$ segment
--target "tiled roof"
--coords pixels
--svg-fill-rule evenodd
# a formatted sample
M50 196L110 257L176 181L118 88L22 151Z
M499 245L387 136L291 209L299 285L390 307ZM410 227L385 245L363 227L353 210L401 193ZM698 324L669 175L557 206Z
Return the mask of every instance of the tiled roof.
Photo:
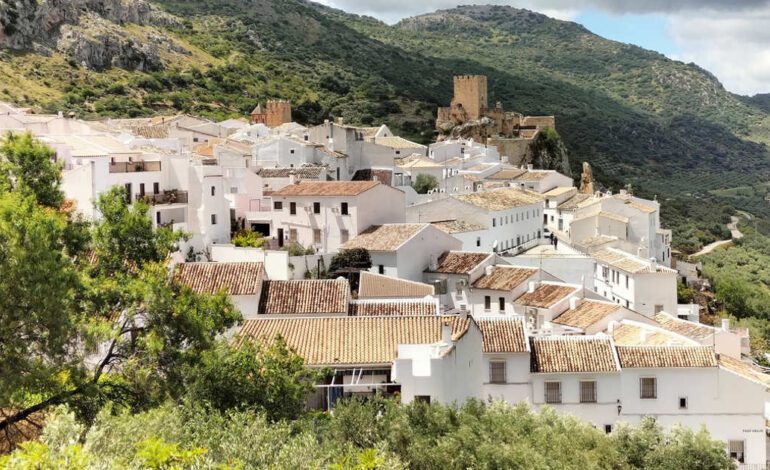
M432 285L376 274L366 271L361 271L360 276L358 295L358 299L377 298L399 298L422 297L434 294L434 288Z
M453 274L468 274L491 256L494 256L489 253L475 252L449 251L442 254L438 259L438 265L436 269L430 272Z
M371 317L308 317L260 319L246 321L240 331L240 342L251 338L263 341L270 341L280 334L289 347L293 349L303 358L308 365L323 366L371 364L389 364L396 358L398 344L432 344L440 342L442 338L442 326L446 320L452 327L452 338L456 340L462 337L467 331L472 320L468 317L413 316L409 317L376 316Z
M579 336L547 336L531 338L531 371L535 373L588 373L615 372L619 370L610 338L603 338Z
M618 346L617 351L621 367L626 368L678 368L711 367L718 366L713 348L706 346Z
M328 169L324 166L307 166L309 167L291 168L262 168L256 173L263 178L288 178L293 173L299 178L314 179L318 179L323 175L325 175Z
M646 272L646 273L663 272L676 273L676 271L656 264L654 268L652 263L646 260L613 248L607 248L595 252L591 255L599 262L632 274Z
M424 146L415 142L410 141L401 137L395 136L388 137L374 137L374 144L400 149L416 149L424 147Z
M543 179L552 174L555 174L556 172L552 170L530 170L532 171L527 171L515 178L517 182L518 181L538 181Z
M561 186L552 189L544 193L544 196L548 196L553 197L557 196L577 190L574 186Z
M568 310L553 320L553 323L583 329L599 321L609 315L617 311L621 308L619 305L606 302L585 299L574 309Z
M557 284L552 284L540 283L533 292L527 292L515 300L514 303L538 308L549 308L559 301L576 292L577 288L573 286Z
M199 262L195 263L179 263L175 269L175 277L178 282L188 286L196 292L210 294L216 293L224 289L231 295L255 295L259 293L266 277L263 264L259 262Z
M661 328L635 322L624 320L620 324L615 326L611 334L616 344L625 346L656 345L665 345L672 346L677 345L684 346L698 344L693 340L679 335Z
M350 304L349 315L354 316L427 316L439 314L439 304L437 299L425 300L367 300L355 301Z
M585 205L589 205L594 202L593 199L593 195L581 193L579 193L561 203L556 207L560 210L574 210Z
M612 243L618 240L618 237L603 235L599 235L591 237L581 240L575 244L586 249L597 248L607 244Z
M499 189L453 196L457 199L489 211L499 211L522 206L539 203L543 201L543 197L538 194L524 190L512 188L504 188Z
M346 314L348 310L349 286L347 280L291 280L287 281L265 281L260 300L259 313L271 315L290 314Z
M386 224L384 225L375 225L367 229L352 239L342 245L339 249L347 249L364 248L370 251L381 251L388 252L395 251L408 240L431 224Z
M520 285L532 276L537 272L537 268L507 266L495 266L489 275L486 274L474 282L473 287L477 289L481 289L509 291Z
M599 217L604 217L602 218L613 220L624 223L628 223L629 222L629 218L621 215L606 211L600 211L598 214Z
M277 196L355 196L367 191L382 183L375 181L332 181L328 182L314 181L300 181L299 183L286 186L272 195Z
M653 319L663 328L681 335L701 341L716 333L716 328L705 325L677 318L665 312L661 312L654 315Z
M487 226L479 224L474 224L459 220L448 220L446 221L441 221L431 222L431 224L448 234L463 233L486 230Z
M477 324L483 335L483 353L511 353L528 352L528 347L527 340L523 322L521 318L496 318L492 319L478 318Z
M517 168L504 168L499 171L488 176L486 179L491 180L511 180L527 172L525 170Z
M382 169L363 169L361 170L357 170L353 176L352 181L378 181L389 186L392 185L392 170Z
M770 375L764 373L753 365L737 359L721 354L718 359L718 363L720 367L726 370L756 383L770 387Z
M153 126L140 126L132 129L132 133L139 136L149 139L164 139L169 137L169 130L168 126L162 125L155 125Z
M396 166L407 169L422 168L443 168L444 165L422 155L416 154L398 160L395 162Z

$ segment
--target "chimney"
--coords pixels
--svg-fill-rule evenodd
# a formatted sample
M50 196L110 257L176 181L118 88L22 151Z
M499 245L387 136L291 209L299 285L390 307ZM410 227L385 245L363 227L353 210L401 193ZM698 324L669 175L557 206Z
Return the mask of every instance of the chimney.
M651 259L650 257L650 267L652 271L657 271L657 262L656 258L652 257Z
M533 164L527 164L527 169L528 171L532 171L534 169Z
M337 120L337 124L341 126L344 125L344 118L342 117L338 117Z
M434 253L430 255L430 259L429 270L435 272L438 268L438 255Z
M64 117L64 113L62 111L58 111L57 115L59 119Z
M528 286L528 293L534 293L536 289L537 285L537 282L535 281L529 281Z
M495 266L491 265L485 267L485 275L488 276L492 275L492 274L494 271Z
M570 310L574 310L582 303L580 298L576 297L572 296L574 297L570 297L569 302L569 306Z
M619 194L623 196L627 195L627 190L625 189L620 189L619 192Z
M445 321L442 325L442 343L446 345L453 345L452 336L452 327L450 321Z
M607 332L611 337L614 332L614 330L616 326L617 321L610 321L607 327Z
M721 321L721 327L723 331L728 332L729 332L730 328L730 320L727 318L723 318Z
M299 179L297 176L295 171L291 171L289 174L289 184L292 185L297 184L299 183Z

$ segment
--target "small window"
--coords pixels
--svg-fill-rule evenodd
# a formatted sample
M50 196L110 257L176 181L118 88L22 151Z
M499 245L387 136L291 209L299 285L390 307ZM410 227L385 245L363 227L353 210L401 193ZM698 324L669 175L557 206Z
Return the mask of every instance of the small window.
M629 289L629 277L627 274L625 277L625 283L626 289Z
M140 196L142 196L142 198L145 194L145 185L144 183L140 183Z
M341 205L340 211L342 215L347 215L349 214L348 209L348 203L346 202L342 202Z
M282 210L282 201L274 201L273 207L274 205L274 210Z
M499 303L498 307L500 312L504 312L505 310L505 298L503 297L499 297Z
M728 443L728 450L730 457L735 460L739 463L745 463L745 455L744 457L745 449L745 441L741 440L729 440Z
M552 404L557 404L561 403L561 382L554 381L552 382L545 382L545 403Z
M431 400L431 399L430 395L415 395L414 397L414 401L420 403L430 404Z
M499 360L489 361L489 382L495 384L503 384L507 382L506 377L506 361Z
M290 208L289 206L290 211L290 215L296 215L296 203L294 202L290 202Z
M378 267L378 273L381 274L385 274L385 270L384 265L380 264Z
M291 155L295 154L295 149L291 149L290 152L290 154L293 154Z
M494 217L492 220L492 226L495 227L496 227L496 220Z
M463 292L463 286L461 282L457 282L455 283L455 287L456 295L458 296L462 296Z
M156 212L156 224L160 225L161 223L161 214L158 210L158 212Z
M159 188L159 184L160 183L156 182L154 183L153 184L153 193L155 194L159 194L160 190Z
M321 206L320 202L314 202L313 205L313 213L316 214L320 214L321 210Z
M321 230L319 229L314 229L313 232L313 242L317 244L320 244L321 242Z
M211 196L215 196L216 192L215 186L211 186L210 189Z
M656 378L652 377L641 377L640 380L640 399L657 399L657 389Z
M341 229L340 231L340 235L341 243L344 243L348 241L349 239L349 231L345 229Z
M476 246L479 247L481 246L481 238L479 237L477 237L476 242Z
M612 431L612 424L605 424L604 426L604 430L606 434L610 434Z
M216 225L217 223L217 218L216 214L211 214L211 223L212 225Z
M197 143L199 141L198 137L194 137L193 139L194 140L192 141Z
M679 409L687 409L688 407L688 401L687 397L680 397L679 400Z
M487 311L491 310L491 297L489 296L485 296L484 299L484 309Z
M580 403L597 403L596 385L596 381L580 381Z

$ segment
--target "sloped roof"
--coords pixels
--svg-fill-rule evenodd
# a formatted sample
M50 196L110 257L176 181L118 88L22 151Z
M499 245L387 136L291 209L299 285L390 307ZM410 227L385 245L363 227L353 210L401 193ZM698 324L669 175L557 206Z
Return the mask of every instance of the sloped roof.
M347 280L291 280L287 281L264 281L259 309L260 314L272 315L293 314L297 315L308 314L346 314L348 310L349 286Z
M474 224L459 220L447 220L445 221L439 221L431 222L431 224L448 234L463 233L486 230L487 226L479 224Z
M584 299L575 309L569 309L553 320L553 323L577 328L584 329L597 322L609 315L620 310L620 306L612 303L600 301Z
M540 283L533 292L527 292L516 299L513 303L539 308L549 308L578 290L576 287L568 285L545 283Z
M615 372L619 370L612 343L609 338L578 336L544 336L544 337L531 337L531 372L536 373L590 373Z
M716 367L717 363L714 351L711 347L705 346L618 346L617 351L621 367L626 368L677 368Z
M478 318L477 324L483 335L483 353L519 353L528 351L527 337L525 332L523 320L520 318L509 318L496 318L492 319Z
M350 304L349 315L354 316L427 316L439 314L439 303L437 299L423 300L380 299L378 300L365 300L355 301Z
M763 372L752 364L721 354L718 359L718 363L720 367L743 378L764 386L770 387L770 375Z
M198 293L214 294L225 288L229 295L255 295L259 293L266 278L263 263L259 262L197 262L195 263L179 263L175 269L175 279L180 283L189 287Z
M650 262L644 259L616 249L610 248L606 248L595 252L590 255L599 262L603 263L623 271L634 274L643 272L648 273L661 272L676 273L675 270L655 264L655 266Z
M289 185L272 194L275 196L355 196L363 193L381 184L380 182L374 181L330 181L326 182L318 181L301 181L296 184Z
M349 249L362 248L372 251L390 252L395 251L419 232L431 224L383 224L370 227L352 239L343 244L340 249Z
M706 339L717 332L716 328L690 321L677 318L665 312L661 312L654 315L653 319L663 328L681 335L701 341Z
M619 325L615 326L611 334L616 344L625 346L658 345L666 345L671 346L675 345L684 346L697 344L694 340L666 330L662 328L626 320L622 320Z
M449 251L442 254L438 259L438 264L436 269L432 271L429 269L426 271L430 272L450 274L468 274L476 268L483 262L493 255L491 253L477 252Z
M504 168L486 177L486 179L491 180L511 180L527 172L525 170L518 168Z
M420 148L425 147L424 145L414 142L408 140L401 137L395 136L391 136L389 137L374 137L374 143L376 144L398 149L416 149Z
M581 193L577 193L572 197L561 203L556 207L560 210L574 210L580 207L594 203L593 195Z
M356 171L352 178L352 181L378 181L386 185L391 186L392 184L392 170L382 169L362 169Z
M537 268L506 266L495 266L489 275L484 275L474 282L473 287L477 289L482 289L506 291L512 290L526 281L538 271Z
M502 188L498 189L453 196L454 198L489 211L499 211L532 204L536 204L545 200L541 195L525 190L513 188Z
M392 277L373 273L366 271L360 271L358 299L377 298L398 298L423 297L434 294L434 287L431 285Z
M362 317L297 317L247 320L241 329L239 342L254 339L262 341L272 341L277 335L281 335L289 347L295 350L310 366L336 366L343 365L388 364L396 359L398 344L433 344L442 341L442 325L447 321L452 327L452 339L457 340L465 334L473 320L469 317L453 316L449 317L431 316L364 316Z
M288 178L293 173L299 178L318 179L327 172L328 168L324 166L307 166L309 167L291 168L262 168L256 173L263 178Z

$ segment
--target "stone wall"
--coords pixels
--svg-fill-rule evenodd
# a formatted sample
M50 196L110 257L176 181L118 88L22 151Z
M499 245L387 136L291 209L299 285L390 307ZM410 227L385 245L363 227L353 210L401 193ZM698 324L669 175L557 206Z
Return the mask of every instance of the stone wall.
M291 105L289 101L281 100L272 100L267 102L266 125L271 128L279 127L282 124L291 122Z
M487 76L478 75L454 76L454 96L452 106L462 105L470 120L475 120L480 118L482 109L488 108Z

